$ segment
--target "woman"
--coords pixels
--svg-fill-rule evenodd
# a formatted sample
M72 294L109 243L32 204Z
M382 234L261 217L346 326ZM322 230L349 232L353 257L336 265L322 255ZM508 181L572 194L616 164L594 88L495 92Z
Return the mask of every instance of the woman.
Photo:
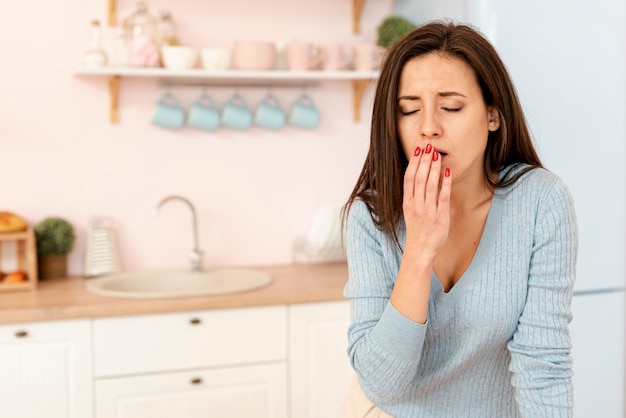
M561 179L543 168L535 150L513 84L495 49L478 32L463 24L433 22L417 28L388 51L379 79L374 102L370 148L359 179L345 207L349 277L345 292L352 305L348 352L357 377L344 408L344 417L378 416L383 417L568 417L572 415L571 344L568 329L578 243L576 220L571 195Z

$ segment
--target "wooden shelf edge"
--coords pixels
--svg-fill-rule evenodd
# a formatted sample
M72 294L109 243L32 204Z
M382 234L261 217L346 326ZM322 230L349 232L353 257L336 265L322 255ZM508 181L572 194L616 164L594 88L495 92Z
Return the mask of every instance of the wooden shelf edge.
M0 241L9 240L26 240L29 236L29 230L23 230L25 231L5 232L0 233Z

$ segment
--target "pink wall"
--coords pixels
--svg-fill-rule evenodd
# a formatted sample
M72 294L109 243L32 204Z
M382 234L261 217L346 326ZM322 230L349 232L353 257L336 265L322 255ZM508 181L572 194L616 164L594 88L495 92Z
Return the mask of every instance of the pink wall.
M89 41L89 20L96 18L106 22L106 0L67 0L60 2L13 2L10 9L0 15L0 50L2 54L0 76L0 168L2 172L0 210L13 211L34 224L51 215L65 217L75 225L78 239L71 255L70 275L83 273L86 228L93 217L106 216L115 221L123 269L186 268L192 240L190 214L182 204L172 203L157 216L153 216L153 206L168 194L180 194L190 199L198 210L200 247L205 251L205 266L291 263L293 240L305 234L317 207L324 202L342 203L352 188L367 149L372 90L368 91L362 105L363 121L353 123L351 86L349 82L328 82L308 90L322 112L322 123L316 131L309 132L290 127L276 133L253 128L243 134L223 128L216 133L204 133L187 128L175 133L150 126L154 103L163 92L153 79L122 79L120 94L120 125L109 125L107 79L78 77L74 75ZM182 42L194 46L231 46L235 39L337 41L349 44L375 40L376 25L393 10L391 0L368 0L363 13L361 35L351 33L351 0L181 0L175 3L162 0L147 2L153 14L165 7L173 12ZM199 88L176 89L172 90L187 108L201 92ZM273 90L285 107L301 92L298 88L277 88ZM240 88L240 93L253 105L268 91L262 88ZM209 88L208 92L221 104L233 91L232 87ZM119 20L133 11L135 1L117 0ZM105 46L109 49L118 30L105 27Z

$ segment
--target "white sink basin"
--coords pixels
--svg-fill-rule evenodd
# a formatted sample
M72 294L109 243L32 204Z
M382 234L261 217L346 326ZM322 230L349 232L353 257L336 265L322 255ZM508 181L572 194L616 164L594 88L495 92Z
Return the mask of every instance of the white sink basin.
M266 273L249 269L227 268L220 268L199 272L195 272L179 270L165 271L147 271L120 273L99 278L87 280L86 288L89 292L103 296L127 298L163 298L186 297L235 293L248 291L269 285L272 281L272 277Z

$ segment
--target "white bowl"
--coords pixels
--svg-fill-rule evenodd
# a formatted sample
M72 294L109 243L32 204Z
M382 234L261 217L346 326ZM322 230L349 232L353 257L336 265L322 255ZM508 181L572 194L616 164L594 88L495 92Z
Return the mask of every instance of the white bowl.
M172 70L185 70L193 68L197 61L197 52L194 48L183 46L163 46L161 51L162 55L162 60L165 68Z
M231 60L231 52L229 49L219 48L203 48L200 52L200 59L202 66L205 70L213 70L217 71L229 69Z

